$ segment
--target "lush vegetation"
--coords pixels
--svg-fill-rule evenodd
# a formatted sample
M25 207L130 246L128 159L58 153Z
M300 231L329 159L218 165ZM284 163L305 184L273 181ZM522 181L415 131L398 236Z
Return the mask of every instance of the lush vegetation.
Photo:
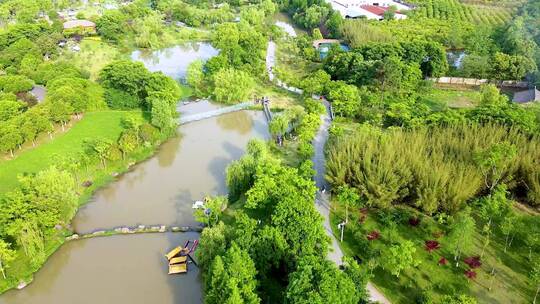
M13 0L2 3L2 12L8 9L12 14L1 16L5 23L0 33L0 64L4 72L0 78L0 148L3 158L0 162L0 251L1 291L14 287L22 280L28 280L63 241L69 230L69 224L80 204L84 203L94 190L111 180L111 175L124 171L132 164L149 156L162 141L175 133L177 122L176 104L182 93L178 83L161 73L151 73L141 64L117 59L119 51L96 39L83 40L83 53L75 54L66 49L79 42L78 33L63 31L57 15L47 11L56 7L47 1L29 2ZM123 7L125 14L153 15L153 11L144 9L143 2ZM28 92L36 85L40 85L45 92L45 99L39 100ZM94 55L96 51L104 54L90 66L84 52ZM144 38L146 28L136 32ZM51 23L41 18L48 13ZM159 28L163 27L161 19L157 20Z
M207 210L196 210L195 217L205 225L197 258L202 269L205 303L366 303L366 281L373 280L395 303L423 303L528 302L538 294L540 278L539 236L537 208L540 203L540 107L515 105L492 84L468 91L436 87L426 78L446 76L537 81L539 58L539 1L416 0L407 20L394 20L388 13L383 21L345 20L324 1L226 1L222 3L189 0L137 1L102 12L86 8L77 17L95 20L97 32L82 30L64 31L56 10L71 7L68 1L35 1L11 0L0 3L0 65L4 73L0 77L0 150L5 158L0 164L0 291L10 288L36 271L65 238L71 218L93 190L110 180L111 173L125 171L130 164L149 156L159 143L176 132L176 103L184 92L175 81L160 73L154 73L121 55L134 47L156 49L184 40L207 39L220 53L206 62L196 61L188 68L187 81L194 95L232 104L281 90L268 81L264 54L270 38L278 44L276 78L302 89L303 95L284 105L269 124L271 142L251 141L246 156L230 165L226 174L229 196L207 199ZM314 202L317 190L313 181L313 140L325 109L312 95L320 95L331 103L335 117L327 150L327 179L332 186L333 200L332 226L344 229L343 251L348 255L342 270L326 259L330 244ZM270 19L279 9L310 34L293 38L284 36ZM333 48L323 60L312 45L313 39L342 38L352 49ZM46 98L40 102L28 92L37 84L46 88ZM460 65L448 61L448 53L465 55Z
M325 258L328 248L328 241L322 225L322 219L313 205L316 189L311 178L313 173L309 159L298 169L284 165L270 154L264 142L253 141L248 144L248 153L240 160L232 163L227 171L227 181L230 191L228 199L230 206L225 215L220 216L228 223L218 221L208 222L209 226L203 230L201 237L201 245L197 255L204 274L205 303L244 302L252 303L269 302L318 303L330 301L341 303L359 303L367 296L364 288L367 281L367 273L352 260L347 263L343 272Z

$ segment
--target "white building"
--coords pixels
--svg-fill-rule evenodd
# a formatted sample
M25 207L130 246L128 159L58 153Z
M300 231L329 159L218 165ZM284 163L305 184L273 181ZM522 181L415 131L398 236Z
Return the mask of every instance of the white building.
M385 12L392 6L397 8L397 12L395 14L395 19L404 19L408 16L400 12L412 9L411 6L407 5L400 1L388 0L327 0L327 2L331 4L332 8L340 13L343 18L359 18L364 17L368 19L382 20Z

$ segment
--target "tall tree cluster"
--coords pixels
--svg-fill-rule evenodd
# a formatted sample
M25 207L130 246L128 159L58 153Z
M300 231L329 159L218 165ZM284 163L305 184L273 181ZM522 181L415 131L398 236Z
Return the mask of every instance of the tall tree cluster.
M129 61L116 61L104 67L100 73L100 82L106 91L107 102L111 108L128 109L141 108L150 112L152 124L157 127L165 134L171 134L175 130L177 114L176 105L180 97L180 89L178 85L174 80L160 72L151 73L146 69L142 63ZM126 99L130 101L126 103Z
M356 267L356 263L352 262L345 273L339 270L325 258L328 247L328 241L322 226L322 219L314 207L314 202L316 189L312 180L298 169L285 166L281 162L270 155L265 143L258 141L251 141L248 146L248 153L241 159L233 163L227 170L227 182L230 190L229 201L234 204L242 203L244 207L234 217L233 224L227 225L221 223L203 230L200 249L198 253L204 273L206 303L257 303L269 301L286 301L292 303L316 303L327 301L338 303L361 303L365 294L364 288L367 276ZM265 288L271 280L283 290L279 295ZM235 256L242 257L243 265L241 270L234 264Z

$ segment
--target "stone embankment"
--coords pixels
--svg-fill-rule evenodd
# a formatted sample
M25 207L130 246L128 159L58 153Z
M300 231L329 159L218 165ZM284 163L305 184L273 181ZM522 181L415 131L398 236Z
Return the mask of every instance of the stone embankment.
M132 227L125 226L123 227L117 227L112 229L106 230L98 230L90 233L84 234L78 234L76 233L66 237L66 241L70 241L74 240L108 236L117 235L135 234L148 233L155 233L178 232L201 232L203 227L195 226L174 226L158 225L152 226L138 225L140 226Z

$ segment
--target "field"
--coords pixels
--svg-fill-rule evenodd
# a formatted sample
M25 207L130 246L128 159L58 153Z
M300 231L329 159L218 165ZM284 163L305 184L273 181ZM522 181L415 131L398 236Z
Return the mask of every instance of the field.
M456 0L422 0L414 2L420 7L412 14L417 17L421 17L448 20L456 20L467 21L475 24L492 25L492 26L501 25L511 19L512 15L516 12L517 8L522 1L486 1L464 0L460 1Z
M469 89L465 88L460 90L452 88L436 87L424 97L433 104L447 106L450 108L468 108L476 106L480 101L481 96L479 91L473 89Z
M43 144L31 150L25 152L11 160L4 160L0 161L0 197L4 193L12 189L18 184L17 177L20 174L38 172L52 165L54 161L53 155L62 155L64 156L75 155L83 150L83 141L88 138L105 138L113 140L117 139L122 129L121 124L122 119L130 115L141 115L141 112L106 111L98 112L86 113L83 119L75 124L70 130L51 141Z

